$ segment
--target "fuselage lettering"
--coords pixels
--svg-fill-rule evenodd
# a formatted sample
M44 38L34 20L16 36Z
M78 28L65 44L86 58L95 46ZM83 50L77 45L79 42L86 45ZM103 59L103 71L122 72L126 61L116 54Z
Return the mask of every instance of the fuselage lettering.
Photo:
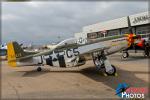
M66 52L67 57L70 58L74 55L71 54L72 50L71 49L67 49Z
M74 56L78 56L79 55L79 51L77 49L79 48L74 48L72 49L67 49L66 52L67 57L70 58Z

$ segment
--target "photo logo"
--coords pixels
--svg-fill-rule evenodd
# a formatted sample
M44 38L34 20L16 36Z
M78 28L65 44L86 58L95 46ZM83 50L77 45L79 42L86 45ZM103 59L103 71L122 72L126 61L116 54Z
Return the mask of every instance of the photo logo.
M116 89L116 95L117 95L122 98L131 99L131 98L138 99L140 98L141 99L145 98L145 94L148 93L148 89L144 87L131 87L126 83L122 83L118 84L118 85Z

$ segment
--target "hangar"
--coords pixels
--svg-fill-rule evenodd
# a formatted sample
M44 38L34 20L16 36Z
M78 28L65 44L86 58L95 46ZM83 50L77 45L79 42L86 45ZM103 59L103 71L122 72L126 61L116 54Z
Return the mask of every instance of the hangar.
M107 21L94 24L86 26L85 25L82 29L82 32L78 33L75 33L75 37L78 38L80 42L85 43L87 38L87 40L90 39L96 39L109 36L119 35L124 34L129 32L129 26L133 27L132 28L132 31L136 34L141 34L144 36L142 37L148 36L149 33L150 35L150 17L149 13L150 13L149 11L145 12L144 12L128 16L127 16L120 18L112 20ZM82 37L82 40L79 39L80 38Z

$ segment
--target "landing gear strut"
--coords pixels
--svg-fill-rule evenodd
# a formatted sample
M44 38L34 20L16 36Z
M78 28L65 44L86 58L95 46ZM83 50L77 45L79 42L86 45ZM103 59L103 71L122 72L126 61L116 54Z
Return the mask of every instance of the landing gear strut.
M116 73L116 69L114 65L111 65L104 53L104 51L101 52L97 54L94 54L93 52L93 60L95 65L97 69L97 70L102 71L100 70L104 70L105 74L110 75L115 75Z

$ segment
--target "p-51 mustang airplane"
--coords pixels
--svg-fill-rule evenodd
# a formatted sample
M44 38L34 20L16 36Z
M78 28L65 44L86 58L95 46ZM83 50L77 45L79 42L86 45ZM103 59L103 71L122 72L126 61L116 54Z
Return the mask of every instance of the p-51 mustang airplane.
M135 50L135 54L137 51L138 50L143 50L144 52L144 56L148 56L149 58L150 49L150 45L149 40L148 38L146 42L146 39L142 38L141 37L140 35L136 35L132 33L129 34L126 34L127 38L128 36L127 40L129 43L129 47L124 50L123 51L122 57L124 58L128 58L129 56L129 55L128 51L131 50Z
M109 61L106 56L120 51L126 49L124 48L128 48L128 42L124 37L120 36L113 36L113 40L112 42L112 37L108 37L100 39L100 40L88 43L88 42L84 44L80 44L78 43L76 38L73 38L67 39L59 43L54 47L49 50L41 52L25 52L20 46L17 42L10 42L7 44L8 50L7 54L8 56L8 64L13 67L26 66L38 66L37 71L41 71L42 70L41 67L43 65L48 65L58 67L68 68L69 67L75 67L83 65L87 60L93 59L93 61L97 69L102 70L100 69L104 69L106 74L109 75L113 75L116 73L116 69L115 66L111 65Z

